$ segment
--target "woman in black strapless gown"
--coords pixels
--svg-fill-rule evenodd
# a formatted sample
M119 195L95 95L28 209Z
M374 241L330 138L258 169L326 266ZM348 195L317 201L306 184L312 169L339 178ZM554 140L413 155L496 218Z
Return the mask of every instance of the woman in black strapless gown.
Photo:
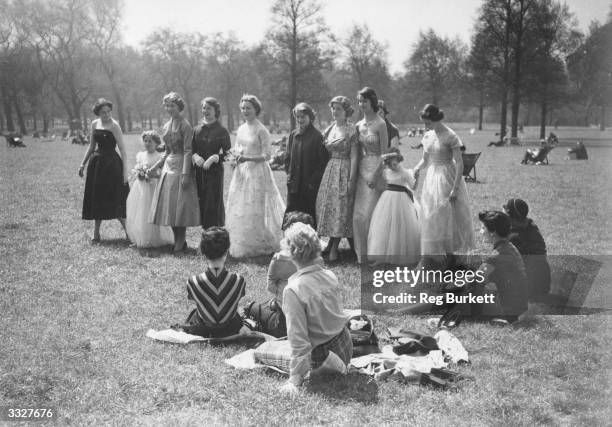
M82 218L88 220L95 220L93 242L100 242L100 226L102 220L118 219L125 230L126 202L129 191L125 148L123 142L121 129L118 123L111 118L112 103L103 98L98 100L94 106L92 111L100 118L93 121L91 125L91 138L89 146L79 170L79 176L83 177L84 168L88 161L85 188L83 202ZM121 157L115 151L118 146Z

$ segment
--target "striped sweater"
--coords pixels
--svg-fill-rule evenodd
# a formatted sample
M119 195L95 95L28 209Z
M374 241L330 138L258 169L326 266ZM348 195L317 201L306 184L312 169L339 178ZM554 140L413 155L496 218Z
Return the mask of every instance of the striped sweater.
M188 298L194 300L196 304L199 316L204 323L213 326L221 325L231 320L237 310L239 301L245 294L245 280L241 275L229 272L224 268L217 277L210 268L200 275L195 275L188 279L187 290L188 288Z

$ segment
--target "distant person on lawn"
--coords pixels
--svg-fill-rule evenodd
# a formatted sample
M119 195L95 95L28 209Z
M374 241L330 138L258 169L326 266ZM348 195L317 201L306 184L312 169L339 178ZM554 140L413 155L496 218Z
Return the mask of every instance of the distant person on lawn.
M321 266L317 261L321 253L321 244L316 232L311 226L297 222L287 229L281 245L290 256L297 269L296 273L291 276L283 294L283 311L286 317L288 338L291 349L290 377L287 383L281 387L281 392L294 397L298 392L297 386L301 385L306 374L312 370L314 374L321 367L333 367L336 371L346 372L346 366L350 362L353 350L351 337L346 325L348 318L343 314L339 299L340 292L338 280L334 273Z
M511 220L511 226L509 238L510 242L516 247L522 256L526 271L529 294L530 298L548 294L550 290L551 276L550 267L548 263L546 245L543 237L539 229L532 219L528 218L529 207L525 201L516 198L512 198L503 206L505 211L509 216Z
M185 325L179 326L179 328L190 334L213 338L220 338L238 334L243 326L242 320L237 312L239 300L245 295L245 280L240 274L231 273L225 269L225 263L230 245L230 240L228 231L221 227L214 226L209 228L202 233L200 248L206 260L207 268L203 273L189 277L187 285L188 299L195 301L196 307L189 315Z

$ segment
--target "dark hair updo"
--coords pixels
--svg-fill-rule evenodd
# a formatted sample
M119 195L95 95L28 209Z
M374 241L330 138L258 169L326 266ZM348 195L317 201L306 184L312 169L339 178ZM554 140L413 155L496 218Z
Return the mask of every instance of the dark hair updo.
M108 100L104 98L99 98L95 103L93 106L92 110L95 115L98 116L100 111L104 106L108 106L112 111L113 107L113 103Z
M379 108L378 102L378 98L376 93L373 88L367 87L363 87L358 93L358 97L359 95L361 96L369 101L372 109L374 112L378 112Z

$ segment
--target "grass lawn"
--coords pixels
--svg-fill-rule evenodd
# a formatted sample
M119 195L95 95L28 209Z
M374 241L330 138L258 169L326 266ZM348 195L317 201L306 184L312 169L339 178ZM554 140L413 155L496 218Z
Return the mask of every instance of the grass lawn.
M27 149L0 147L0 341L0 405L55 407L61 424L221 425L360 425L364 424L471 425L601 425L610 423L612 347L611 316L603 314L584 316L529 316L517 326L503 329L465 323L453 332L469 351L473 364L457 368L476 378L451 392L393 382L376 383L357 375L310 383L296 401L283 400L276 391L284 379L276 374L237 371L222 362L245 348L240 346L166 345L145 338L145 331L183 321L191 307L186 300L185 279L203 268L202 258L192 249L184 256L171 256L170 249L143 251L128 247L118 222L102 222L102 245L90 245L93 223L80 220L84 182L76 173L86 148L63 141L42 142L26 138ZM551 152L549 166L519 166L525 147L486 148L495 131L493 127L470 136L469 125L455 127L470 152L483 152L477 165L479 183L468 184L475 228L479 209L499 208L511 196L528 200L531 215L545 236L550 254L577 255L612 255L612 167L612 133L585 129L558 129L562 145ZM268 259L254 259L229 265L247 278L247 300L266 298L265 281ZM354 264L345 263L332 267L343 285L342 300L349 309L359 306L359 268ZM425 318L405 316L378 318L378 325L401 326L427 333ZM586 142L589 161L564 161L566 146L579 138ZM406 167L414 166L421 152L408 148L419 140L406 138L402 140ZM130 166L140 148L138 136L126 137ZM199 229L190 227L187 234L190 249L198 246ZM526 139L537 141L537 129L527 128ZM275 173L280 189L285 192L284 173ZM226 192L231 173L226 171Z

